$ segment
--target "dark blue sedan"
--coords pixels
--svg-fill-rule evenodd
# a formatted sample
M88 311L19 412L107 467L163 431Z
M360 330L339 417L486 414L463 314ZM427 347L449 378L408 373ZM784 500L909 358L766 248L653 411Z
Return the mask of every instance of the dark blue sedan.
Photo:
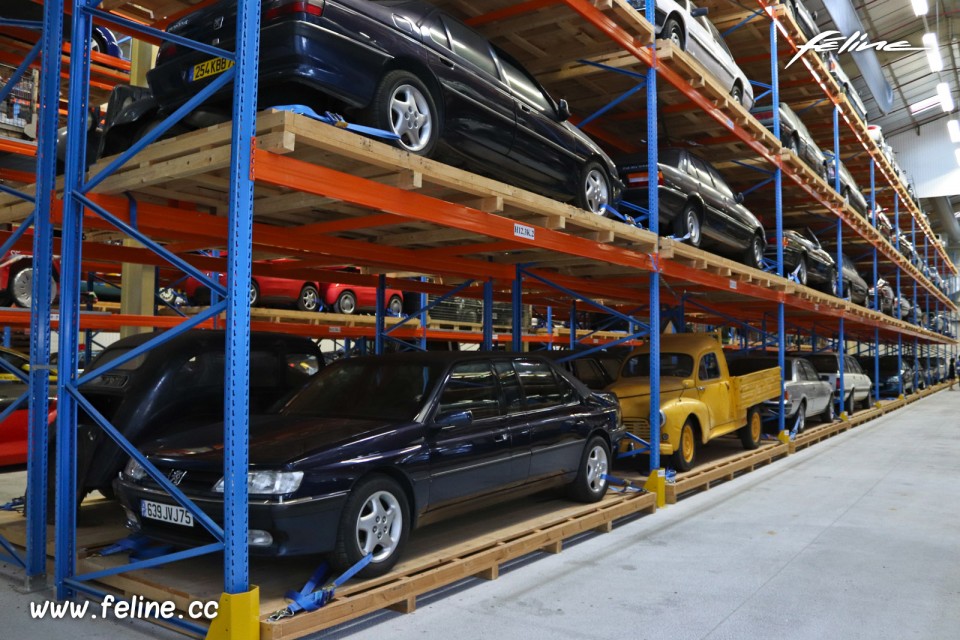
M345 359L327 367L276 413L250 419L249 519L251 552L269 555L327 554L336 566L348 568L369 553L374 557L361 576L382 575L395 564L411 529L460 512L551 487L565 487L571 498L586 502L597 501L605 494L611 454L623 433L618 402L611 395L595 393L550 362L534 355L448 352ZM154 443L144 448L149 460L217 522L223 522L222 423ZM196 545L209 535L148 476L141 465L131 460L115 484L131 527L162 541Z
M259 73L259 107L295 103L306 104L321 113L325 110L343 111L349 118L396 134L398 147L420 155L443 158L473 170L564 201L573 200L581 208L603 215L605 203L617 204L622 186L612 160L588 137L566 120L571 115L565 101L556 102L519 63L464 23L424 2L388 0L263 0ZM231 61L167 42L159 50L156 67L146 77L162 114L172 112L232 65ZM233 51L237 0L225 0L187 15L169 26L168 32ZM218 118L217 112L229 114L231 94L229 86L186 120L192 126L205 126Z

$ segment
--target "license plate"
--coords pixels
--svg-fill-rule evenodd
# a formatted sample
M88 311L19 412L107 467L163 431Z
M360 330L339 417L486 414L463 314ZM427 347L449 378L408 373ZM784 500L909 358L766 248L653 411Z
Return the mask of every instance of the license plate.
M194 523L192 514L184 508L179 506L153 502L144 499L141 503L141 515L147 518L179 525L192 527Z
M222 58L214 58L198 64L193 67L191 80L196 81L220 74L234 66L234 61Z

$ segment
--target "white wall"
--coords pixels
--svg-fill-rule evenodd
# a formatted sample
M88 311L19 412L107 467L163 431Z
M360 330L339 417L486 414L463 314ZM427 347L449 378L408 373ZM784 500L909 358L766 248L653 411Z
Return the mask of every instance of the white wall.
M918 197L925 198L960 195L960 168L954 150L960 147L950 141L946 127L947 118L942 118L922 126L918 136L915 129L887 138L887 142L894 148L900 165L914 181Z

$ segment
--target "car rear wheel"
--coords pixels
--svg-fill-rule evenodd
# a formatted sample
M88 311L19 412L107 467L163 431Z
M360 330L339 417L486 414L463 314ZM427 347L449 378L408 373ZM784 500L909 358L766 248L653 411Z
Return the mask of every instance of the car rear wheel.
M762 269L763 265L764 246L764 242L761 236L758 234L752 237L750 244L745 252L743 261L747 265L755 268Z
M669 18L664 24L660 35L661 39L667 39L682 50L685 49L685 40L683 30L680 24L673 18Z
M694 247L699 247L702 239L702 227L698 209L692 204L687 204L682 213L675 221L674 235L678 238L682 238L686 237L689 244Z
M389 313L395 316L400 316L403 310L403 302L401 297L395 295L390 298L387 307Z
M605 215L604 207L609 201L610 188L608 174L597 161L590 161L584 167L577 198L577 205L585 210L598 215Z
M820 415L819 419L821 423L825 423L830 424L835 420L835 399L832 394L826 408L824 410Z
M9 278L7 297L15 304L20 307L28 309L32 307L33 268L32 261L24 261L13 268ZM58 294L58 287L56 281L51 277L51 302L56 301Z
M359 481L351 491L341 516L336 547L331 560L341 572L353 566L368 554L372 555L371 562L358 573L358 577L369 578L385 574L394 566L401 554L407 538L410 521L409 509L405 493L396 481L384 475L373 475Z
M371 106L373 126L392 132L400 137L393 142L402 149L418 155L431 156L435 149L440 136L441 125L435 99L423 82L413 74L404 70L395 70L386 74L381 81Z
M855 398L855 389L852 389L849 395L845 404L848 416L854 415L856 407Z
M345 291L339 295L334 306L335 312L349 315L357 312L357 301L355 295L349 291Z
M677 471L689 471L695 464L698 447L698 443L697 432L692 419L688 418L681 429L680 437L677 448L672 456L672 462Z
M762 419L760 410L756 407L753 407L748 410L747 419L747 424L737 431L744 449L749 450L757 449L760 445L762 434Z
M838 297L837 280L837 275L835 270L831 270L828 277L828 281L826 285L827 292L834 297Z
M576 478L569 488L569 495L572 499L582 502L589 503L599 501L606 492L608 484L607 474L609 469L610 457L610 451L606 442L600 436L594 436L587 441Z
M249 293L250 307L256 306L259 302L260 298L260 292L258 284L253 280L251 280Z
M799 145L796 135L791 135L788 139L786 145L788 150L789 150L795 154L798 154Z
M804 432L805 427L806 415L805 417L806 406L804 402L801 402L797 414L794 419L794 423L790 425L792 431L793 426L796 425L796 433L800 434Z
M306 284L302 288L299 295L297 303L297 308L302 311L314 312L318 310L320 305L320 298L319 293L316 287L310 284Z

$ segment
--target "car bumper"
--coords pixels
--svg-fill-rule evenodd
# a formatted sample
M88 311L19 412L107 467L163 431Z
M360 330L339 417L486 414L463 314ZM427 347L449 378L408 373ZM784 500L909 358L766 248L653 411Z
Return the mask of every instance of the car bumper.
M266 531L272 536L272 544L248 547L252 555L289 556L324 553L334 550L341 512L348 496L347 492L286 502L249 502L249 530ZM215 541L213 537L203 526L196 522L190 527L162 522L140 516L142 500L172 505L178 504L165 492L136 485L121 478L115 481L114 486L119 500L127 511L128 527L137 529L152 539L178 546L194 546ZM193 502L215 522L223 526L223 500L189 496Z
M284 21L262 28L259 65L259 83L262 96L270 97L269 88L284 84L303 84L311 87L354 106L364 106L372 97L387 58L385 54L376 51L338 33L324 21L317 24L300 21ZM196 82L191 81L193 66L212 58L207 54L195 52L161 64L147 75L150 87L161 108L168 111L183 104L220 75L213 76ZM215 95L229 97L233 93L229 85Z

